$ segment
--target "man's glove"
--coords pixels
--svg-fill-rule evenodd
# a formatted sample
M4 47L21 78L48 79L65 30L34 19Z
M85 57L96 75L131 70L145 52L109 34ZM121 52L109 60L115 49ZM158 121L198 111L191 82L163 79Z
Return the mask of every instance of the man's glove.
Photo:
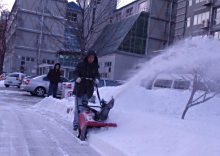
M79 76L76 80L76 83L80 83L81 82L81 78Z
M94 83L97 84L99 84L99 80L97 79L95 79Z

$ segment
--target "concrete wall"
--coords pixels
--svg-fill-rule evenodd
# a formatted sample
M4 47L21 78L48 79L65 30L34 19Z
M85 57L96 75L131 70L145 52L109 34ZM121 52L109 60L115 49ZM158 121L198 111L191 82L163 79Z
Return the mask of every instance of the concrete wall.
M136 68L138 68L139 62L140 64L143 60L143 57L129 55L123 54L118 53L117 55L116 53L116 58L115 65L116 67L114 73L114 80L124 80L130 78L132 73L133 73Z
M99 71L102 77L103 77L104 73L105 74L107 75L106 79L110 79L113 80L115 75L114 72L115 74L115 69L116 65L115 67L116 54L111 54L103 56L102 56L98 58L99 60ZM106 64L107 62L111 62L111 66L105 66L105 62ZM112 71L110 72L109 73L109 68L112 68L110 70Z
M26 62L23 66L25 69L24 73L32 75L36 73L37 64L42 64L44 59L49 60L56 62L56 52L63 48L64 36L65 21L66 9L66 5L65 1L55 0L46 0L48 1L41 0L37 1L33 0L17 0L12 10L11 17L11 22L8 26L7 47L6 55L5 60L4 67L7 72L12 72L19 71L22 61ZM32 61L29 61L29 58L32 59ZM25 58L23 61L21 58Z
M139 63L140 63L143 61L143 57L138 56L136 55L132 55L120 53L113 53L115 54L111 54L99 57L99 63L100 67L99 71L101 74L106 73L107 73L108 77L106 77L106 79L115 80L125 80L129 78L134 70L138 67ZM106 67L104 63L111 62L111 66L110 67ZM111 68L111 72L109 72L109 68Z

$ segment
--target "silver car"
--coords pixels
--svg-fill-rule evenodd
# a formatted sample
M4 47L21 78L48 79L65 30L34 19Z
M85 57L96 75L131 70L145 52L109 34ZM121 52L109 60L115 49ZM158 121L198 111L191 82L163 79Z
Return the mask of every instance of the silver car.
M5 80L4 79L4 83L5 87L13 86L17 86L19 88L21 84L23 79L23 78L27 75L22 73L16 72L8 74Z
M31 95L43 96L48 93L49 89L49 82L50 84L48 77L47 79L47 75L42 75L40 76L35 77L33 78L29 78L28 80L28 78L24 81L22 83L20 87L21 90L25 91L30 92ZM59 84L58 82L58 86L57 93L59 95L61 95L61 87L63 82L69 82L69 80L63 77L62 76Z

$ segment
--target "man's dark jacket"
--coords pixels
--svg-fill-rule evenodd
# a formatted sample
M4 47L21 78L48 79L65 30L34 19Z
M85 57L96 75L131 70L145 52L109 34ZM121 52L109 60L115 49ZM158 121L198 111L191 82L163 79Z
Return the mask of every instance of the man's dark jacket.
M75 76L76 80L79 76L81 78L81 82L80 83L76 83L75 81L74 89L73 93L78 97L80 97L85 94L90 98L92 97L94 90L94 81L95 79L99 79L100 77L98 70L99 66L98 63L98 59L95 53L96 52L90 51L92 52L88 52L87 56L85 57L83 62L80 62L76 67L75 72ZM95 56L94 62L91 64L88 63L88 56L89 56L91 55ZM88 78L90 79L85 79Z
M60 65L61 64L57 63L54 65L54 69L50 69L49 73L47 74L47 78L48 78L51 84L58 85L58 84L60 81L61 72L60 71ZM57 71L56 69L56 65L59 65L59 69Z

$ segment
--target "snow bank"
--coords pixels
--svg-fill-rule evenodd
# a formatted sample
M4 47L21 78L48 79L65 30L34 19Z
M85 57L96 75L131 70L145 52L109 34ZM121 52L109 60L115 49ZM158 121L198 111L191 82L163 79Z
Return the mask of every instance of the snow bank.
M0 87L5 87L4 84L4 80L0 80Z
M114 108L110 114L110 118L109 120L117 123L119 127L115 128L104 129L101 131L92 133L90 136L91 139L96 138L104 140L108 143L121 150L125 155L134 156L150 155L159 156L167 155L172 156L181 155L185 156L190 155L206 156L209 154L216 156L220 154L220 133L219 135L220 128L219 124L220 118L220 99L216 97L208 102L190 109L186 116L186 120L181 120L180 118L190 94L190 91L182 91L162 89L160 90L147 90L141 87L134 87L124 92L121 97L117 99ZM112 95L107 92L113 92L118 88L103 88L100 92L106 96Z
M38 103L32 108L34 108L40 111L47 111L55 113L59 115L65 119L71 121L73 121L74 115L73 117L74 107L75 102L74 101L75 99L73 97L64 99L56 99L52 97L46 97Z
M180 120L181 116L190 93L189 91L182 91L162 89L158 90L147 90L141 87L134 87L124 92L121 96L116 99L115 106L110 112L108 122L116 122L119 126L116 128L104 128L97 131L90 131L88 140L92 146L103 154L110 155L118 153L118 155L137 156L149 155L160 156L166 155L173 156L186 156L190 155L205 156L209 155L218 156L220 152L220 133L219 135L220 127L219 123L220 119L220 99L217 97L203 104L190 109L186 116L186 120ZM38 109L54 112L62 116L66 119L72 122L74 107L73 109L74 99L68 99L58 100L50 97L44 99L34 107ZM101 96L106 99L108 99L115 92L121 88L119 87L106 87L100 89ZM72 110L68 114L67 112L68 108Z

